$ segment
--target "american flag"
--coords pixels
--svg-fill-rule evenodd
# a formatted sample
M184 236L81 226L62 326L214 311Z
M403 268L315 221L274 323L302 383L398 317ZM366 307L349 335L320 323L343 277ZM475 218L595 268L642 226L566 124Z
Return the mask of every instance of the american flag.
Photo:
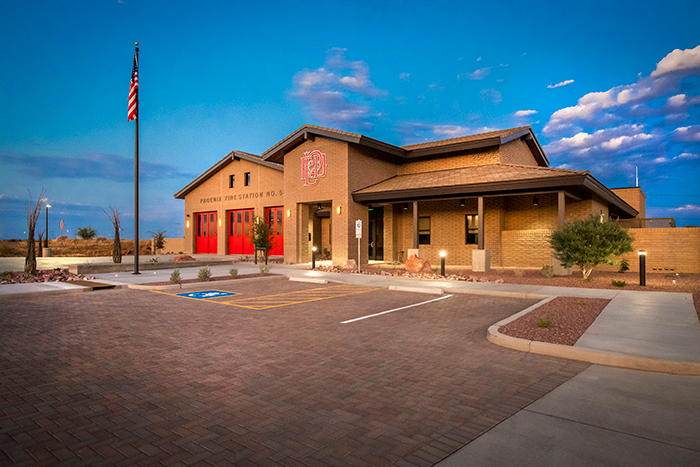
M128 121L135 120L138 116L138 58L135 53L134 58L133 68L131 78L129 96Z

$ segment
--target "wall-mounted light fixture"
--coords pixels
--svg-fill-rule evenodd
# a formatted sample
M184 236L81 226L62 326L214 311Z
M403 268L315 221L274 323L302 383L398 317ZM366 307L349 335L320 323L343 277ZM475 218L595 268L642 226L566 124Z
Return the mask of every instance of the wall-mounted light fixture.
M533 197L533 204L534 206L538 206L538 197L534 196L536 197Z
M317 210L321 210L322 209L322 205L323 204L319 203L317 205Z
M466 201L463 197L461 200L460 198L460 206L463 207L465 206Z
M189 228L190 226L190 222L188 219L186 222L186 227Z
M340 204L338 207L337 205L336 211L338 215L340 215L342 211Z
M408 204L409 203L405 202L403 204L403 210L408 210Z
M288 209L286 214L289 219L291 216L291 209Z
M220 228L222 225L222 220L221 218L218 220L218 224Z

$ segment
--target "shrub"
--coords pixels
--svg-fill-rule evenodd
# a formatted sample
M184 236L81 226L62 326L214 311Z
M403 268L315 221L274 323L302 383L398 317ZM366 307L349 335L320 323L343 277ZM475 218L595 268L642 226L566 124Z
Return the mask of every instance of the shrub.
M62 236L58 236L56 240L60 243L62 243L67 240L68 240L68 236L66 235L60 235Z
M175 268L177 269L174 269L170 276L170 283L175 284L181 284L182 279L180 273L179 269Z
M211 271L209 267L201 267L199 270L198 274L198 278L200 281L207 282L211 279Z
M230 276L233 278L235 278L236 277L238 273L238 269L236 268L230 268L229 271Z
M271 268L271 265L269 264L262 263L258 263L258 266L260 271L260 275L262 275L263 276L268 274Z
M613 280L611 281L612 285L613 285L617 287L623 287L627 284L626 283L625 281L619 281Z
M548 278L552 278L554 274L554 270L553 266L549 265L544 265L541 270L541 273L543 277Z
M602 223L600 217L592 215L582 221L578 219L565 223L562 229L554 232L551 237L550 244L555 251L555 255L564 267L570 267L575 264L581 269L584 279L588 279L594 268L600 263L617 264L610 258L632 251L632 239L626 230L621 227L618 221L609 220Z
M95 239L98 241L106 241L107 239L107 238L103 236L99 236Z
M77 237L78 237L85 240L89 240L95 238L97 235L97 231L88 225L87 227L77 228L76 233Z
M13 279L13 272L11 271L4 271L2 274L4 280L8 281L12 281Z
M627 259L622 259L621 263L620 264L620 269L617 271L620 273L624 273L630 269L629 267L629 263Z
M514 270L513 268L513 274L517 277L523 277L525 272L524 270L519 268L515 268Z
M547 315L546 318L539 318L537 323L539 328L549 328L551 325L551 321L552 315Z
M148 261L155 263L158 263L159 259L156 257L152 258Z
M160 249L163 249L165 244L165 231L159 229L155 232L150 232L154 241L154 247L156 251Z

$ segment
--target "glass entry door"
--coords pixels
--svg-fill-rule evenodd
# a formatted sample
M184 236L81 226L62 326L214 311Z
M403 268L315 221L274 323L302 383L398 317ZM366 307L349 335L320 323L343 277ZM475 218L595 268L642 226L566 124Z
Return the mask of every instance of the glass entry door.
M196 227L197 231L196 240L196 253L203 254L217 254L217 212L209 212L207 213L196 213Z
M254 254L254 246L250 241L249 237L252 233L254 218L254 209L245 209L243 210L237 210L229 211L229 254L235 254L250 255Z
M368 254L369 260L383 261L384 219L384 209L382 206L369 208L369 223L368 230L369 252Z

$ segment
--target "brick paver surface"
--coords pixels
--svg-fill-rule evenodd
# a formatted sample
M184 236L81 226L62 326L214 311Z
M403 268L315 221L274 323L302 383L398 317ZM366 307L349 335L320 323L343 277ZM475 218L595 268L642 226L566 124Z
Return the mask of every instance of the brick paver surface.
M463 295L349 324L341 321L435 298L421 294L380 290L265 310L253 310L138 290L124 289L65 295L6 299L0 304L0 465L219 465L356 466L369 465L430 466L586 368L587 364L509 350L488 343L485 338L487 326L534 303L530 300ZM277 278L208 288L241 292L240 298L318 288L316 284L293 283Z

